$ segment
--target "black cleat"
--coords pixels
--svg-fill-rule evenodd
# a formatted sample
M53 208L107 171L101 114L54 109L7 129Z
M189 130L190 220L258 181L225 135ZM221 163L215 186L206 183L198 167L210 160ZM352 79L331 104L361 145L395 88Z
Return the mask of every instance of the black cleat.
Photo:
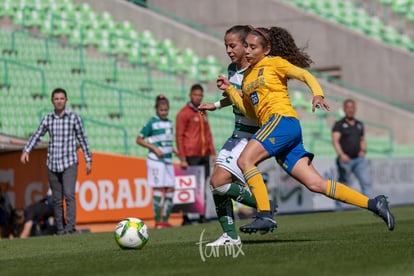
M263 214L259 212L252 223L244 225L242 225L239 229L241 232L250 234L253 233L259 232L261 234L265 234L269 232L273 232L277 227L276 221L271 217L269 217L269 214Z
M277 214L277 207L278 207L273 200L269 200L270 204L270 214L272 218ZM270 230L271 229L267 229L263 230L259 230L259 232L262 236L263 235L269 232ZM271 230L271 231L275 231L273 230L275 229ZM276 227L277 229L277 226Z
M388 229L391 231L394 229L395 225L395 219L389 208L388 203L387 197L383 195L382 195L375 197L376 203L376 211L374 211L375 214L382 218L387 225Z

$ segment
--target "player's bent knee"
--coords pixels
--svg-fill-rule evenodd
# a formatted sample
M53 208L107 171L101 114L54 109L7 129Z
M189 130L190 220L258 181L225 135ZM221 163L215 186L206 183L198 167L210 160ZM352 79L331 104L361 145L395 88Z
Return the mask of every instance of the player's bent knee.
M317 193L325 193L326 189L326 181L323 179L311 179L307 181L303 184L311 191Z
M237 161L238 168L239 167L242 171L243 172L244 172L249 169L253 166L249 160L245 158L240 157Z
M220 186L221 186L219 179L213 175L212 175L210 179L210 185L212 188L216 188Z

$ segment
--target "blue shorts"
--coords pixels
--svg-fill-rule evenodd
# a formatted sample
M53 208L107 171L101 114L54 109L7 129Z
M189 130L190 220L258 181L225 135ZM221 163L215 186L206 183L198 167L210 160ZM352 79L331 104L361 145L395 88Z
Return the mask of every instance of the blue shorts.
M285 117L278 114L275 114L251 137L260 143L266 150L270 156L274 156L276 160L286 172L290 174L291 171L298 160L305 156L309 156L309 162L311 162L315 154L306 151L303 145L302 132L299 120L293 117Z

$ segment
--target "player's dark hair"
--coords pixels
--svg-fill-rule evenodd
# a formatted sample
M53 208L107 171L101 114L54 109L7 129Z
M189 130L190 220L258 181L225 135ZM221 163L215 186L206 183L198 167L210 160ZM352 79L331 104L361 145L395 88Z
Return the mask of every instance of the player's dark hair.
M268 29L266 28L251 28L250 33L255 35L260 38L261 44L263 48L270 46L270 51L269 55L274 56L279 56L287 60L291 63L299 67L304 68L309 67L312 62L313 62L308 54L304 50L306 48L298 48L292 36L286 29L279 27L272 27Z
M52 100L53 99L54 95L59 93L63 93L65 96L65 98L67 98L67 94L65 90L62 88L56 88L52 91L51 96Z
M159 105L166 104L168 107L169 109L169 100L163 95L159 95L156 97L155 106L156 110L159 106Z
M197 84L193 84L191 87L190 92L194 91L195 90L202 90L200 91L204 92L204 90L201 84L195 83Z
M343 107L344 107L349 103L351 103L355 105L355 100L354 100L350 98L346 99L343 101Z
M231 34L235 34L239 36L240 41L244 42L246 37L250 30L249 26L247 25L235 25L231 27L225 32L225 35Z

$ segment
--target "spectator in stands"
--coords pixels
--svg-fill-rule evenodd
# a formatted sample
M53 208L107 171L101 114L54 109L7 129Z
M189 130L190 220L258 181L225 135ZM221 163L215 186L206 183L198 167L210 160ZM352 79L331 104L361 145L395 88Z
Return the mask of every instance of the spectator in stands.
M199 111L198 107L201 103L204 91L202 86L199 84L194 84L191 88L189 96L190 100L179 112L176 117L176 140L180 162L180 168L186 169L190 166L194 166L199 165L204 166L206 180L210 173L210 156L215 163L215 151L211 132L206 112ZM183 214L183 225L192 223L189 219L187 214ZM204 214L200 214L199 221L201 223L206 221Z
M337 154L338 181L348 185L350 184L350 177L353 172L360 184L362 193L369 197L372 197L372 185L369 165L365 157L366 153L366 141L364 137L364 127L363 123L355 118L356 104L354 100L350 99L346 99L343 103L343 109L345 116L340 120L335 123L332 129L332 140L333 146Z
M58 235L71 234L76 232L76 213L75 190L78 169L77 140L82 149L86 163L86 174L91 173L92 165L92 155L90 151L81 117L77 114L66 108L67 98L67 94L65 90L61 88L57 88L52 91L51 98L54 108L54 112L49 113L44 117L35 133L29 140L24 148L20 159L23 164L29 161L29 154L43 135L48 131L50 139L47 157L48 179L52 192L55 221ZM63 205L63 198L66 202L66 220Z
M147 161L147 169L148 183L153 189L153 207L155 218L155 228L163 228L172 226L168 222L173 204L174 187L175 183L174 178L174 169L172 163L172 155L175 150L173 147L173 122L168 119L169 107L169 101L164 95L158 95L155 103L156 115L150 118L140 132L136 140L137 144L146 148L149 150Z
M29 205L25 208L19 208L14 211L14 216L13 221L14 221L12 234L14 237L25 238L32 236L35 236L48 234L52 234L55 232L53 220L53 213L54 213L52 200L51 191L49 191L47 196L39 201Z

